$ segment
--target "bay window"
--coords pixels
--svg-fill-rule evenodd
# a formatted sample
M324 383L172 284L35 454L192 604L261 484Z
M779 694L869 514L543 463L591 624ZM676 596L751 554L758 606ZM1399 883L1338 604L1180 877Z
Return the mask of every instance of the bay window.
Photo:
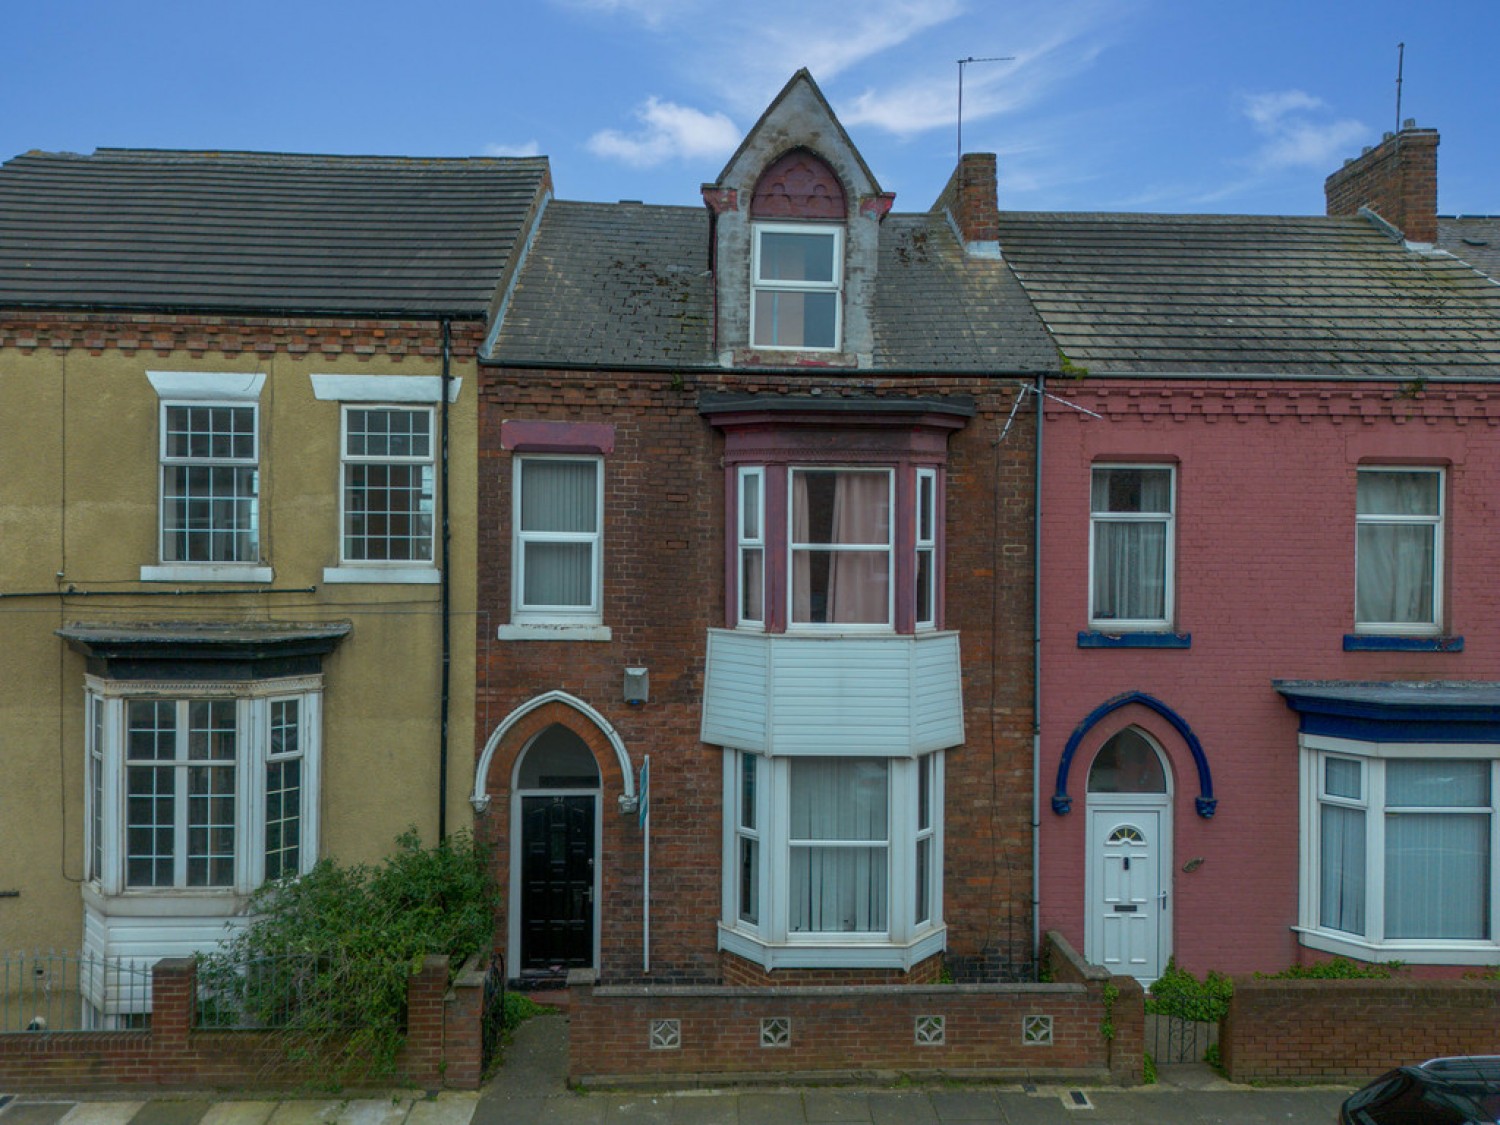
M305 871L316 856L317 708L320 695L315 684L299 679L258 681L251 685L177 685L169 696L114 681L91 681L87 701L88 880L104 895L197 891L247 894L265 880Z
M1358 469L1356 507L1356 629L1397 633L1433 633L1440 626L1443 522L1443 471L1433 468L1366 467Z
M1357 956L1443 963L1489 963L1498 952L1496 906L1497 789L1500 785L1500 761L1493 746L1389 746L1323 738L1305 749L1305 883L1303 912L1308 944Z
M941 753L914 759L801 755L773 758L741 751L726 751L726 820L726 900L720 944L769 968L826 965L850 967L907 967L941 948Z

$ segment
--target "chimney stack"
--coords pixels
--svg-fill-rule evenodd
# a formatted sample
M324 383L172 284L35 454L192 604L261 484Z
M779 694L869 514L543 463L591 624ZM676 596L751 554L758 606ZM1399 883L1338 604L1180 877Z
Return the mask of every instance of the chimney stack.
M962 154L952 176L931 211L946 212L958 233L967 253L978 256L1000 257L996 157L993 153Z
M1409 118L1397 134L1387 134L1381 143L1349 162L1325 180L1326 213L1331 216L1354 215L1365 206L1401 231L1408 242L1431 243L1437 238L1437 150L1440 137L1435 129L1419 129Z

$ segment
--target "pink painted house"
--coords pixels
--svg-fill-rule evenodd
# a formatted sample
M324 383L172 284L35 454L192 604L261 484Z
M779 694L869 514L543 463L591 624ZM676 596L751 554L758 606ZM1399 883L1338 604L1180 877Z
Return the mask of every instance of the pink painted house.
M1095 962L1151 982L1172 958L1194 972L1272 970L1332 954L1443 967L1500 964L1500 583L1500 286L1434 248L1436 133L1408 128L1328 180L1329 218L1001 213L1000 246L1078 377L1047 384L1040 443L1039 929L1061 931ZM1390 174L1400 175L1403 232L1367 209Z

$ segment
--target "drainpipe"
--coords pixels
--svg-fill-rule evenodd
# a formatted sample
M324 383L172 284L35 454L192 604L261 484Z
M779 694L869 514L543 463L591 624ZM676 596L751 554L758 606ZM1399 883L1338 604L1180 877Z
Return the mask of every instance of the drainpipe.
M438 837L439 842L446 838L451 655L450 601L451 597L449 487L449 448L450 426L449 407L451 371L451 321L445 317L441 322L442 346L442 361L440 395L440 457L441 461L439 507L441 512L440 563L441 671L440 704Z
M1043 426L1045 397L1045 374L1038 373L1036 377L1036 403L1033 554L1034 574L1033 667L1032 824L1032 917L1034 965L1040 966L1041 935L1040 912L1040 868L1042 664L1042 573Z

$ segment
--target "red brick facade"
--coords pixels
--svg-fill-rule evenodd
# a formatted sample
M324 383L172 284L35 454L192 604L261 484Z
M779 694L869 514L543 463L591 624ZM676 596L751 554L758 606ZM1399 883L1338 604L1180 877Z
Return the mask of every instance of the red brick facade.
M603 777L599 968L604 982L745 983L764 975L757 965L726 968L716 942L721 907L723 752L699 739L707 631L726 623L724 438L698 411L699 394L724 391L778 395L972 396L978 411L947 443L946 628L960 631L966 743L947 752L945 831L947 963L959 978L977 978L1032 959L1030 863L1033 425L1025 414L997 441L1020 388L1015 382L942 376L848 380L824 374L624 372L482 368L479 489L478 746L485 746L512 712L547 692L562 691L594 708L616 731L636 771L646 753L652 761L651 974L642 975L642 835L635 818L617 811L622 781L613 750L597 725L567 704L550 704L514 725L493 752L484 787L492 802L476 824L492 847L503 890L511 866L510 781L518 754L537 732L556 720L579 734L592 750ZM609 642L496 639L510 608L512 453L501 447L501 424L516 419L612 425L614 449L604 457L605 502L603 623L612 631ZM622 676L626 666L649 668L651 700L635 708L622 702ZM921 966L902 979L930 980L934 970ZM882 971L859 979L878 983L892 978ZM502 916L496 941L505 941L508 920ZM795 983L800 971L777 970Z

